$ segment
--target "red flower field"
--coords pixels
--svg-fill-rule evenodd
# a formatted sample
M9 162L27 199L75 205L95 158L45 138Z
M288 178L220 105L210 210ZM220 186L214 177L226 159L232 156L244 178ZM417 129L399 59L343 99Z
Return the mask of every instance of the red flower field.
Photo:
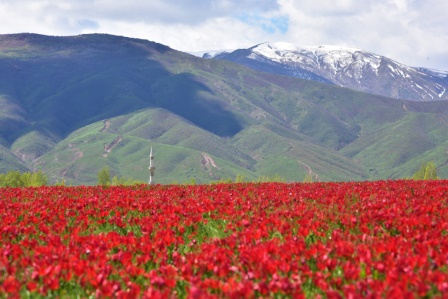
M378 181L380 182L287 184L281 183L253 183L191 186L79 187L0 188L0 297L71 297L168 298L252 297L337 298L412 298L420 297L443 298L448 292L448 181Z

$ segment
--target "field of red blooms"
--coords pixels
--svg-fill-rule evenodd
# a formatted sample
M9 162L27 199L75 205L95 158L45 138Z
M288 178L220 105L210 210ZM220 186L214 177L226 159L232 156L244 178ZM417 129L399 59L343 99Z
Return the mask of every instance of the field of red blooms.
M0 188L0 297L78 297L160 298L263 297L382 298L419 297L442 298L448 294L448 181L380 181L356 183L253 183L189 186L75 187Z

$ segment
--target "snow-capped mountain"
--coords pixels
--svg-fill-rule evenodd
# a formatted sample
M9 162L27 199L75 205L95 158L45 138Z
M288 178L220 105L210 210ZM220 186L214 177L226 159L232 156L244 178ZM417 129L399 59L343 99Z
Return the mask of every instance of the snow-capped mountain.
M203 53L202 57L227 60L242 64L257 70L329 83L369 93L377 94L395 98L419 101L448 100L448 72L407 66L391 59L355 48L332 46L301 46L289 43L263 43L248 49L242 49L231 52L224 51L213 53Z

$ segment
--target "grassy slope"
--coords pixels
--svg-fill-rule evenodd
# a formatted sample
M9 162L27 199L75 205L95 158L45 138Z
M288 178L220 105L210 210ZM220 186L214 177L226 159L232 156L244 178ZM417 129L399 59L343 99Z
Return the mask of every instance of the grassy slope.
M256 166L257 172L263 175L273 175L278 174L288 180L295 181L303 180L306 174L305 170L301 163L308 165L314 173L318 174L321 180L359 180L368 178L364 174L362 168L356 166L351 160L344 157L335 152L318 145L283 136L270 129L263 126L255 126L235 136L237 146L246 150L251 153L258 162Z
M106 131L100 132L104 126L103 122L98 122L78 130L59 143L54 149L36 160L36 167L53 174L50 180L66 179L69 184L95 183L98 170L107 165L111 168L113 174L145 181L148 177L149 149L152 145L156 154L157 181L161 183L187 182L193 179L200 183L229 178L233 179L238 175L242 175L248 180L255 180L263 176L273 177L279 175L289 181L301 181L305 176L307 171L297 162L300 161L308 165L325 180L362 179L361 171L348 160L318 145L310 145L305 142L301 143L286 137L280 136L265 126L253 126L241 132L233 138L229 138L224 141L209 133L162 109L147 109L139 112L117 117L109 120L109 126ZM109 144L121 134L122 139L106 157L102 157L104 150L104 144ZM205 163L204 155L211 156L217 167ZM316 153L328 156L328 162L315 158ZM333 177L326 175L328 168L341 175Z
M115 118L110 120L111 125L107 131L100 132L104 125L101 121L75 131L57 145L54 149L38 159L36 166L43 169L48 173L54 173L52 180L64 177L70 184L95 183L98 170L107 165L111 170L112 174L144 181L148 180L149 150L152 145L156 154L157 182L163 183L182 182L188 182L192 179L203 183L224 178L234 178L236 174L241 174L250 179L256 178L254 173L236 164L239 160L232 157L235 162L221 159L212 154L219 146L221 141L217 139L213 141L204 137L200 140L201 134L209 134L184 122L176 116L168 116L178 120L171 129L164 128L165 134L154 138L142 137L142 135L148 135L157 134L157 126L152 130L151 122L143 121L148 117L156 120L162 117L167 118L166 111L159 109L155 110L147 110ZM109 144L122 133L123 139L104 158L104 144ZM190 137L195 139L197 148L191 148L183 145L190 138L180 138L188 130L200 132L193 132ZM218 168L203 163L204 153L211 157L215 162ZM171 142L162 141L169 138L166 134L179 136L171 138Z
M388 178L400 178L411 176L419 167L422 162L426 162L430 160L435 160L440 165L446 161L447 156L444 152L445 145L448 138L448 132L445 125L441 124L437 115L426 113L409 113L404 117L399 119L397 122L385 124L381 129L374 133L362 137L341 151L347 155L359 161L367 167L373 178L383 179ZM440 174L446 173L446 169Z
M17 170L22 172L29 171L29 169L23 162L19 160L19 158L12 154L10 150L0 145L0 173L5 173L11 170Z

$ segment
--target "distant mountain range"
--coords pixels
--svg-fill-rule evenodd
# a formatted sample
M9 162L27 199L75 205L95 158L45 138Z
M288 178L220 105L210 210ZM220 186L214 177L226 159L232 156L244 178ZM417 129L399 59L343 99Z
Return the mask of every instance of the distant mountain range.
M115 175L146 181L149 176L149 150L152 145L155 154L156 182L163 183L186 182L193 179L200 183L241 175L250 180L277 175L289 181L302 181L307 175L322 181L331 181L405 178L417 170L423 162L433 160L441 177L448 178L448 102L443 94L435 101L416 102L369 94L331 84L325 77L307 70L308 74L321 78L319 82L258 71L224 60L199 58L150 41L100 34L59 37L30 34L0 35L0 171L17 170L43 170L53 182L63 179L70 184L95 184L98 171L107 164ZM378 75L390 68L382 61L378 67Z
M233 51L220 51L195 53L204 58L212 58L232 61L260 71L306 79L337 85L365 92L404 100L423 101L448 100L448 72L407 66L386 57L367 52L360 49L334 46L301 46L289 43L264 43L247 49L241 49Z

